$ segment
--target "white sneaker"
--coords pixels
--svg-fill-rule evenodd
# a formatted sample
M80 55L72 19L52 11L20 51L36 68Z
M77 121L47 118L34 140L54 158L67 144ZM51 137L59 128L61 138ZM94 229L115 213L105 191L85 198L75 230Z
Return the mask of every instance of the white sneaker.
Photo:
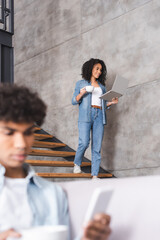
M75 164L74 166L73 173L81 173L82 171L81 172L81 167Z

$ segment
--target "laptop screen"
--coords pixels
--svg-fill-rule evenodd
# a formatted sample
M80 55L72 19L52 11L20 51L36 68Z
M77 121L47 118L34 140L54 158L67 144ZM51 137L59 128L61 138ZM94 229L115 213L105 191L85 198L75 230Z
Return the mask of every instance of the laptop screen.
M128 84L128 80L122 77L123 76L116 75L116 78L113 85L111 90L115 92L117 92L123 95L125 91L127 88Z

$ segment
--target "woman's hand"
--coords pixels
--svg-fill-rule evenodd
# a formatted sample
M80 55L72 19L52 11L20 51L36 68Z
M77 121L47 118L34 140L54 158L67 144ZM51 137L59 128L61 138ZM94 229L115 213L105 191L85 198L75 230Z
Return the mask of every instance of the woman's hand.
M84 86L81 90L80 88L80 93L82 96L87 93L86 88Z
M107 107L111 106L111 105L119 103L118 102L118 98L112 98L112 101L111 102L107 102Z
M21 234L17 233L14 229L10 229L6 231L0 233L0 240L7 240L7 238L12 237L13 238L17 238L21 237Z
M84 86L81 90L80 88L80 92L76 97L77 102L79 102L79 101L83 96L83 95L87 93L86 89L85 88Z
M108 238L111 232L111 230L109 226L110 222L110 216L109 216L105 214L96 214L93 220L88 223L86 227L85 225L84 232L83 236L81 240L108 240Z
M118 102L118 98L112 98L111 104L112 103L113 104L117 104Z

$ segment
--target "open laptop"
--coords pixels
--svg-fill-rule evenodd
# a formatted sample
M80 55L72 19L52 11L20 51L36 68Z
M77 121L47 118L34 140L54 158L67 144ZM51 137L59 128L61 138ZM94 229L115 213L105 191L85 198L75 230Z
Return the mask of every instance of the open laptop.
M123 76L116 75L116 78L113 85L111 90L107 92L100 97L101 98L108 101L112 101L112 98L117 98L121 97L125 93L128 86L128 80L122 77Z

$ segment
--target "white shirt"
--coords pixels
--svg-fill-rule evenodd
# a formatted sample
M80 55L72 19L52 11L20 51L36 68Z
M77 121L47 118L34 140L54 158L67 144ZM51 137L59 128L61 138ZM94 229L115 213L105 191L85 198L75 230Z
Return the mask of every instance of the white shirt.
M13 228L17 230L19 229L23 229L31 227L33 218L32 212L28 201L27 192L28 178L21 178L17 179L5 177L4 180L4 186L1 193L0 198L0 231L4 231L10 229L8 228Z
M101 101L100 97L102 94L102 89L99 87L94 87L94 89L92 93L92 98L91 105L101 106Z

